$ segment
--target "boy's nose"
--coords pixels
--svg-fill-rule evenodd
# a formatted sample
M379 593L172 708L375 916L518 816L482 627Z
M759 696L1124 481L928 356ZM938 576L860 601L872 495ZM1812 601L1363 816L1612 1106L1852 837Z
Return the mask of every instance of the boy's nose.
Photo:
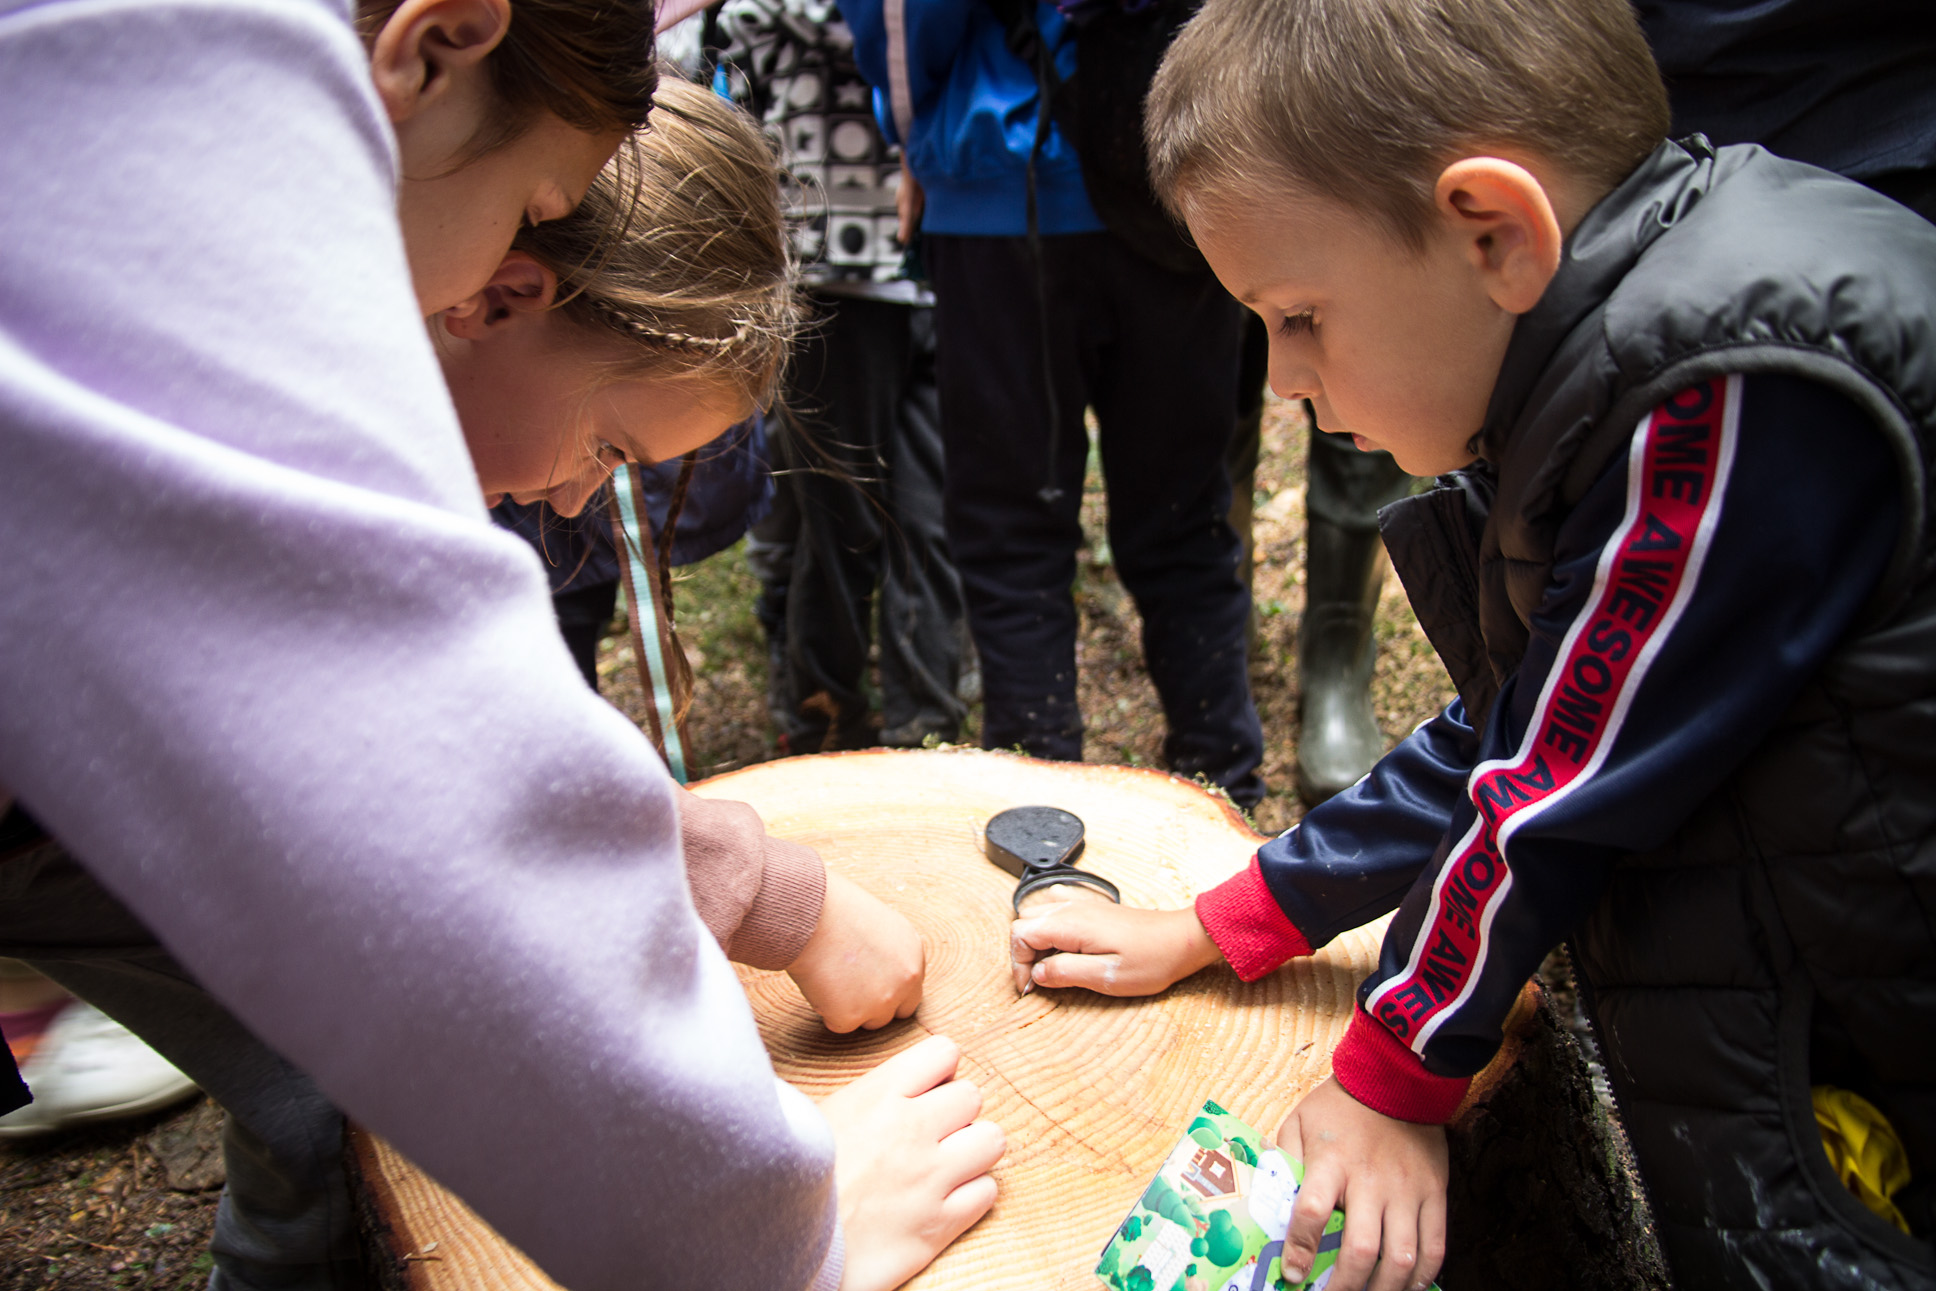
M1320 386L1308 369L1284 369L1273 363L1270 369L1269 378L1270 388L1278 397L1287 401L1299 401L1316 397Z
M1278 397L1288 401L1315 398L1321 387L1310 364L1286 353L1282 338L1273 337L1268 368L1268 382L1271 389Z

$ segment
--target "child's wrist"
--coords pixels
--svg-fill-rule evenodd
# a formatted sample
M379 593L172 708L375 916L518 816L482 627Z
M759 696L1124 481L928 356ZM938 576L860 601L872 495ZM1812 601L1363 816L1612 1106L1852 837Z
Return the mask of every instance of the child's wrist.
M1174 912L1179 943L1177 954L1178 980L1210 966L1223 963L1225 957L1208 932L1194 907L1190 906Z

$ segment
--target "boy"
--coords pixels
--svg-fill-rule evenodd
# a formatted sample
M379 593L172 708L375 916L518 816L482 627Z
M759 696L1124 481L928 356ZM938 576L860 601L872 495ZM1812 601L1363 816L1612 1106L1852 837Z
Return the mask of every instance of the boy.
M1108 541L1115 567L1143 619L1143 656L1167 719L1163 758L1176 773L1207 778L1247 809L1263 800L1262 735L1247 681L1249 594L1237 576L1238 543L1226 520L1231 493L1223 459L1232 435L1242 318L1204 266L1173 267L1107 223L1071 131L1042 100L1043 69L1015 53L1019 35L986 0L906 4L898 0L845 0L859 70L876 86L877 118L902 151L908 174L899 189L934 287L938 393L945 473L944 521L983 675L982 744L1060 760L1081 760L1084 724L1078 700L1077 609L1072 596L1087 445L1082 409L1094 408L1108 499ZM1060 6L1027 0L1033 42L1061 82L1107 70L1078 71L1077 27Z
M1273 328L1272 383L1282 396L1312 398L1320 426L1442 482L1383 516L1395 566L1461 694L1353 788L1313 812L1191 911L1140 912L1071 901L1015 925L1016 963L1037 982L1145 994L1222 957L1248 979L1396 907L1398 911L1333 1070L1279 1131L1310 1169L1284 1262L1309 1263L1322 1216L1341 1200L1350 1216L1334 1289L1423 1285L1444 1253L1445 1122L1497 1045L1502 1017L1549 947L1570 937L1675 1279L1683 1286L1929 1286L1936 1275L1927 1197L1936 1169L1936 807L1928 750L1936 749L1936 598L1924 485L1936 415L1936 229L1860 186L1752 148L1665 142L1666 96L1632 14L1621 0L1212 0L1173 48L1149 100L1152 174L1227 286ZM1850 1089L1874 1105L1901 1139L1911 1181L1872 1213L1838 1181L1816 1136L1811 1087Z

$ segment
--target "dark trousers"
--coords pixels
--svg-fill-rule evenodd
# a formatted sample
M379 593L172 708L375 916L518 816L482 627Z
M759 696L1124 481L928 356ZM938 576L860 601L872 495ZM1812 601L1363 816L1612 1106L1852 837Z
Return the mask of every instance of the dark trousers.
M1239 543L1226 519L1231 493L1224 458L1233 431L1232 398L1238 379L1241 311L1209 273L1172 273L1137 256L1111 234L1097 233L1043 238L1049 341L1046 358L1037 319L1037 275L1024 238L930 236L926 256L937 296L938 366L947 472L946 519L984 676L983 744L1066 760L1081 758L1083 726L1076 686L1077 613L1071 598L1086 455L1084 406L1095 411L1108 501L1108 536L1118 572L1142 615L1144 658L1168 719L1164 758L1179 774L1202 774L1247 806L1261 799L1262 732L1250 697L1247 672L1248 593L1238 577ZM1052 462L1045 381L1054 383L1061 419Z
M790 563L772 560L762 574L769 588L762 618L785 633L773 706L792 751L806 752L874 744L865 683L878 601L882 744L917 748L928 735L955 740L965 708L956 693L961 667L961 592L942 524L942 469L932 309L889 301L818 295L815 321L792 361L788 397L793 415L781 438L782 484L792 499L759 534L768 553L790 541ZM791 534L777 531L793 519Z
M177 963L139 920L51 841L0 862L0 955L21 959L126 1027L200 1085L226 1112L223 1144L227 1174L211 1247L215 1261L210 1291L341 1291L366 1286L344 1169L343 1117L308 1077L255 1037Z
M554 593L553 604L561 632L576 664L589 685L595 690L599 689L597 669L597 650L605 629L615 613L619 582L607 581Z

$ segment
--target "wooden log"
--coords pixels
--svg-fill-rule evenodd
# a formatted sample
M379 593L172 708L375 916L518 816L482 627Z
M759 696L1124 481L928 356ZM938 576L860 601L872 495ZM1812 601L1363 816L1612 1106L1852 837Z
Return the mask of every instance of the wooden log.
M1205 1098L1213 1098L1268 1133L1301 1095L1329 1073L1329 1056L1348 1023L1356 986L1375 964L1382 923L1346 934L1321 953L1246 986L1225 966L1207 970L1153 999L1113 1000L1080 991L1038 991L1018 999L1010 982L1007 936L1014 880L985 859L980 832L988 817L1008 807L1041 803L1073 811L1088 828L1081 865L1118 883L1128 904L1175 908L1244 867L1261 840L1226 802L1189 782L1144 769L1042 762L1001 754L951 750L830 755L762 764L693 786L701 794L750 802L775 835L811 845L834 867L906 915L922 933L928 956L927 996L915 1019L872 1033L838 1037L825 1031L784 973L741 972L777 1072L810 1095L821 1096L930 1033L948 1034L964 1048L963 1072L982 1088L986 1114L1009 1133L996 1209L910 1284L919 1291L1090 1291L1094 1264L1104 1244ZM548 1286L522 1256L481 1254L499 1238L384 1146L363 1143L358 1153L381 1215L390 1267L412 1289Z

